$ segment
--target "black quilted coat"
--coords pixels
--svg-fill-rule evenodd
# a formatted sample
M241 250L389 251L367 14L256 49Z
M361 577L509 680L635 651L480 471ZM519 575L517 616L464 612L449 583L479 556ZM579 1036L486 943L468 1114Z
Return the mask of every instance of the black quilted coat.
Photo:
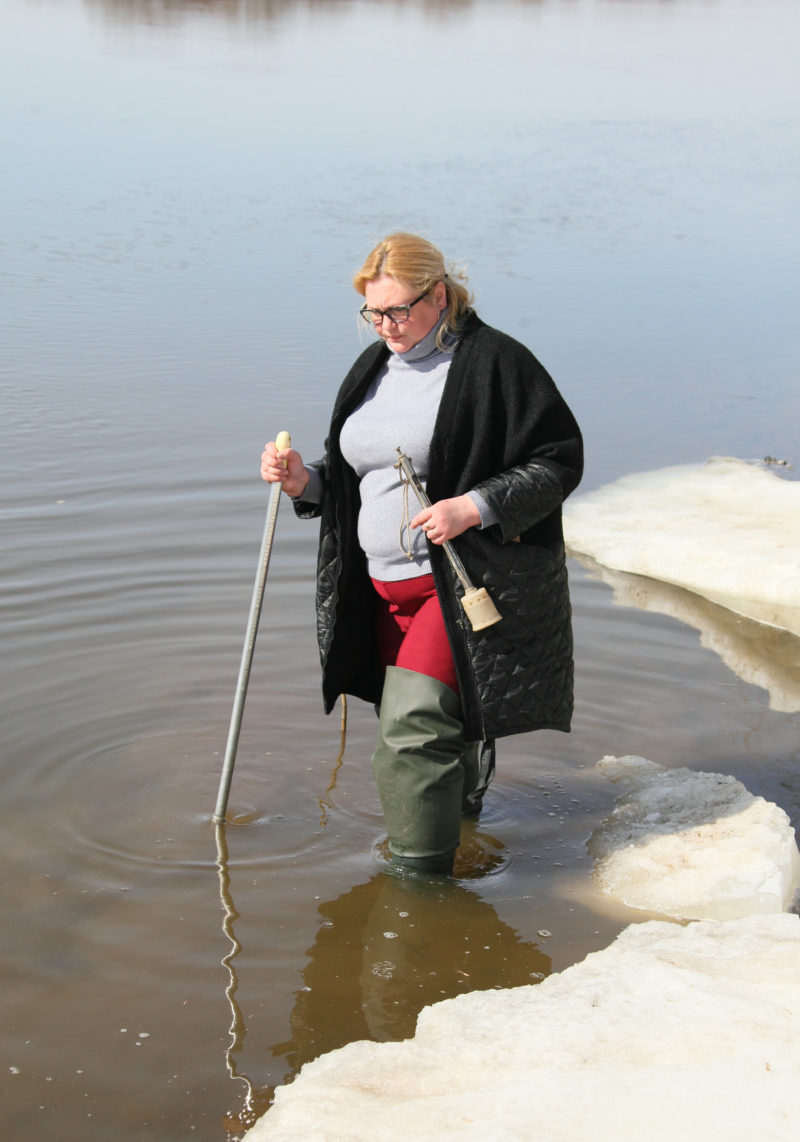
M486 586L503 620L480 632L473 631L458 599L462 590L442 548L429 543L433 572L453 653L462 700L466 740L489 739L542 728L569 731L573 702L573 671L571 614L561 521L561 502L578 485L582 472L582 440L576 421L545 369L523 345L488 326L472 313L464 325L445 383L430 449L427 491L433 501L477 490L494 510L499 522L483 530L471 528L453 541L475 586ZM322 504L295 503L300 517L321 516L317 587L317 631L323 671L323 700L329 713L341 692L378 702L383 681L374 638L375 595L357 539L358 480L338 447L341 430L389 352L381 342L362 352L343 383L335 403L325 458L315 464L324 479ZM397 424L397 445L403 448L403 425Z

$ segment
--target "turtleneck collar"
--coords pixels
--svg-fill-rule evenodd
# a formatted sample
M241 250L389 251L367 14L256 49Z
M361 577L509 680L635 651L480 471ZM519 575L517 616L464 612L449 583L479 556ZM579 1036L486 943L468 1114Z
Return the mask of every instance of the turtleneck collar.
M436 339L440 329L444 323L447 315L445 310L437 322L423 339L405 352L400 354L394 354L402 361L412 363L421 361L443 351L436 345ZM444 352L451 353L458 339L455 335L451 334L446 337Z

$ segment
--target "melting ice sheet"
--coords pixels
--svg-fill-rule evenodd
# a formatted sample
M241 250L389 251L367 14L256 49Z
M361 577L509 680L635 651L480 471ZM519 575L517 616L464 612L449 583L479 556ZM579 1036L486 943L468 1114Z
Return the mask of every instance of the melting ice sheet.
M350 1142L483 1142L509 1139L590 1140L594 1142L701 1140L795 1142L800 1104L800 917L783 914L751 916L735 921L701 921L689 925L652 921L630 926L608 948L534 986L466 994L422 1010L414 1038L395 1043L356 1042L307 1064L290 1086L279 1087L273 1107L247 1136L247 1142L322 1142L338 1138Z
M642 757L602 758L597 768L612 780L621 782L627 790L611 815L591 837L587 847L595 862L595 877L604 892L631 907L679 919L732 919L756 913L781 912L791 905L800 882L800 855L789 819L780 807L752 794L733 776L695 771L686 768L666 769Z
M783 479L768 468L736 459L714 458L701 465L690 465L628 475L610 485L569 500L564 511L565 536L570 552L579 558L587 556L608 569L636 574L682 587L750 619L800 635L800 483Z

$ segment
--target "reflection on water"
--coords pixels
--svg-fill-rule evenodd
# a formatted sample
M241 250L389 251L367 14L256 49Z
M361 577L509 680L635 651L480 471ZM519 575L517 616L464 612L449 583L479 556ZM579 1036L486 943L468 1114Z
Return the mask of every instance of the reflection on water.
M203 13L226 19L234 24L245 26L264 21L272 21L288 13L305 10L336 14L347 7L339 0L95 0L94 0L82 0L88 8L100 11L116 22L152 24L171 24L192 19ZM472 8L486 0L412 0L413 7L424 14L442 15L449 12L456 13ZM364 17L369 19L370 7L379 6L399 11L410 6L408 0L365 0ZM519 6L543 4L547 0L509 0Z
M581 562L613 589L615 603L674 617L700 631L702 645L714 651L739 678L768 692L770 709L789 713L800 711L800 638L786 631L754 622L683 589L655 580L603 567L586 556L578 556Z
M498 917L496 911L457 881L425 880L379 873L366 882L349 889L342 896L319 906L318 934L303 972L304 986L297 994L291 1020L292 1042L276 1046L276 1051L286 1052L294 1070L317 1055L356 1039L397 1040L413 1036L417 1015L423 1006L467 991L530 984L550 974L550 960L536 946L526 943Z
M245 1089L242 1109L237 1113L230 1113L225 1120L226 1132L231 1136L235 1136L249 1129L271 1103L271 1089L258 1090L246 1073L238 1070L237 1057L242 1052L247 1031L245 1019L237 1001L238 979L234 962L242 947L235 935L234 923L239 916L233 900L228 862L228 851L225 825L215 824L220 896L223 909L223 933L230 942L230 950L223 958L221 962L228 972L229 980L225 992L231 1009L230 1039L225 1055L226 1066L231 1078L242 1083Z
M271 1054L285 1060L289 1070L282 1081L289 1081L304 1063L355 1040L396 1041L413 1036L417 1017L422 1007L469 991L520 986L540 981L551 972L551 960L536 944L525 941L498 917L496 910L457 880L378 872L318 907L317 934L302 972L302 984L296 991L290 1019L291 1039L272 1045ZM225 1127L231 1134L248 1128L269 1105L275 1086L258 1087L237 1062L246 1050L247 1023L237 1000L239 980L235 961L243 950L233 925L239 919L229 867L226 826L215 826L223 931L232 946L222 961L230 978L225 992L231 1009L230 1040L225 1056L228 1073L246 1087L241 1111L229 1114Z

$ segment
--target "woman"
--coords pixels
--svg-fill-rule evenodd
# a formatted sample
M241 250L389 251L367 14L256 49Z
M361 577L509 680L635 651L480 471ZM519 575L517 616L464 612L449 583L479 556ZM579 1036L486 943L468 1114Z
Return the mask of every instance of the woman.
M561 502L578 484L582 471L582 443L578 426L547 372L524 346L484 324L475 314L463 275L446 269L441 252L420 236L397 232L375 246L353 282L366 301L360 312L379 339L357 358L336 398L324 458L306 467L298 452L268 444L262 456L262 478L281 482L301 518L321 518L317 589L317 620L326 713L344 692L380 705L378 742L373 763L394 863L427 872L450 873L459 839L462 813L478 808L489 775L478 743L540 728L569 731L573 698L571 614L561 523ZM458 599L462 590L442 547L451 540L475 585L486 588L503 618L482 631L472 630ZM396 468L398 446L411 459L433 505L416 512Z

